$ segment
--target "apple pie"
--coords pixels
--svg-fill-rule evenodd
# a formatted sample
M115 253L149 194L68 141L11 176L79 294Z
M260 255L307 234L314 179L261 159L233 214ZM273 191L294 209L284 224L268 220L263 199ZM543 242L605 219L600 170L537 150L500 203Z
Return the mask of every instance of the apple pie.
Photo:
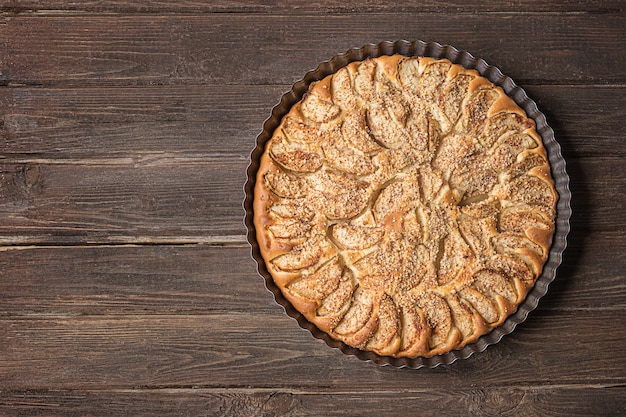
M557 195L544 145L532 119L500 88L476 72L443 59L394 55L353 62L310 86L303 98L286 114L268 142L261 157L254 190L254 223L261 254L273 281L293 307L320 330L347 345L383 356L412 358L435 356L467 345L503 323L517 309L540 276L550 248L555 227Z

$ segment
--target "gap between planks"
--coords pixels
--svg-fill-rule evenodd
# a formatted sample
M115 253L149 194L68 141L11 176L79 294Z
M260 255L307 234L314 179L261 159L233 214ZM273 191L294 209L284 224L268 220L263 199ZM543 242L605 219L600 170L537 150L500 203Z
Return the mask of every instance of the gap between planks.
M165 152L133 152L137 156L121 157L97 158L35 158L22 157L15 158L9 154L0 154L0 163L21 164L58 165L107 166L127 166L131 167L146 166L175 165L205 165L215 161L220 162L224 160L238 160L244 162L250 162L249 156L236 153L213 154L209 153L203 154L189 154Z
M26 397L50 394L56 394L80 397L95 394L109 393L118 394L136 394L149 393L172 394L178 395L183 394L242 394L246 395L282 393L294 395L312 395L323 394L329 392L322 387L318 390L280 387L265 387L251 388L247 386L218 387L214 388L200 385L191 385L189 386L146 386L121 389L117 388L85 389L54 389L0 390L0 395L13 395ZM565 390L586 388L587 389L606 389L626 387L625 383L615 383L593 384L581 383L579 384L563 384L511 385L506 387L507 390L516 389L527 391L548 391L556 389ZM393 392L397 394L416 394L431 393L433 389L410 389L404 388L399 390L394 387ZM332 389L332 395L351 395L363 393L362 391ZM368 395L388 395L390 390L367 390ZM480 390L502 389L498 387L484 387ZM474 390L470 386L467 390Z
M358 10L353 7L304 7L299 10L281 6L263 9L222 9L187 11L178 11L170 9L155 9L151 11L137 11L131 8L119 8L119 10L55 9L45 9L10 7L0 7L0 18L9 18L32 17L42 18L71 17L106 17L117 18L121 16L128 17L194 17L210 15L239 15L285 17L317 17L321 15L330 17L334 15L397 15L399 11L395 9L365 8ZM603 7L581 10L481 10L481 15L502 16L510 15L515 16L568 16L621 14L623 9L616 7ZM443 15L451 13L451 8L441 7L430 7L419 10L417 6L400 8L401 13L410 13L416 16L438 14ZM470 6L465 10L453 10L456 15L461 16L465 15L476 16L476 10Z
M25 244L0 242L0 251L23 250L42 248L77 247L135 247L160 245L165 246L188 246L205 245L219 247L249 247L246 235L227 235L223 236L209 236L205 237L191 236L187 237L183 236L158 238L159 237L137 236L115 236L116 241L112 242L104 242L100 241L88 242L65 242L56 244L48 242L40 244L34 243Z

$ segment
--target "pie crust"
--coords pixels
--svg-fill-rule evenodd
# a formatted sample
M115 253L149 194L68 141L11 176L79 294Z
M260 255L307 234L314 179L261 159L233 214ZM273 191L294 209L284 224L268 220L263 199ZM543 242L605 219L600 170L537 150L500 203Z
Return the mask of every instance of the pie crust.
M384 356L413 358L439 355L465 346L502 324L521 304L539 276L546 261L554 233L557 198L546 152L533 120L501 89L476 72L444 59L392 55L353 62L311 85L303 98L284 116L262 153L254 189L253 220L260 252L274 283L296 310L323 332L349 346Z

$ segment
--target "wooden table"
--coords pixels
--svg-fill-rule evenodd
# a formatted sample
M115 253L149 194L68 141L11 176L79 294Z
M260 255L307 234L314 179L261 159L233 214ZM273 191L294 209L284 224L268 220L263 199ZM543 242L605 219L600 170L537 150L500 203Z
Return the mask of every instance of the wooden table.
M513 2L467 0L458 3L429 1L347 3L327 1L117 1L3 0L0 9L0 416L244 416L529 415L604 416L626 414L626 134L626 21L623 0L588 2L549 0ZM567 161L573 195L570 243L555 282L529 319L498 344L466 360L433 369L401 369L364 362L333 349L303 330L277 306L257 273L245 236L242 203L248 158L263 123L282 94L315 65L355 46L397 39L436 41L466 50L501 68L529 93L549 119Z

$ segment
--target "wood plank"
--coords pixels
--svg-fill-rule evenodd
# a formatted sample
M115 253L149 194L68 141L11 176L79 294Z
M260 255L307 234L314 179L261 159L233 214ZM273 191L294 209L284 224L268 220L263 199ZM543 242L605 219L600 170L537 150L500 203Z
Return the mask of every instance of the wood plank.
M373 42L398 39L418 39L428 34L428 39L455 46L487 60L520 83L624 83L626 77L620 64L625 61L626 19L623 13L607 14L553 14L494 15L492 24L485 24L484 15L473 13L377 13L272 15L232 13L225 25L224 14L188 15L68 15L39 17L28 15L4 18L0 33L7 47L0 50L1 83L7 85L25 84L53 86L187 84L291 84L302 74L338 53Z
M364 362L333 349L296 326L293 320L278 311L274 314L220 314L185 316L97 316L0 318L0 333L5 341L0 345L0 380L3 388L13 390L76 389L193 388L251 387L275 390L297 389L329 393L348 391L394 393L416 390L416 377L420 379L420 386L433 390L455 390L475 386L500 387L577 385L581 381L590 386L626 385L626 365L622 357L626 327L623 322L624 311L578 311L574 313L537 310L529 319L496 345L468 359L430 370L400 370ZM581 360L591 361L593 365L581 366Z
M3 276L0 286L0 316L52 314L70 315L95 314L110 315L133 314L204 314L224 312L261 312L276 309L271 293L264 288L264 280L258 275L248 247L220 247L204 245L181 246L149 245L145 246L81 247L33 247L0 251L0 266Z
M146 246L99 246L6 248L0 252L0 268L3 276L0 282L0 316L79 315L220 314L220 312L265 314L280 309L275 305L272 294L263 287L264 280L257 272L248 247L223 247L204 245L179 246L150 245ZM626 253L626 235L618 231L595 233L585 236L574 230L562 265L558 269L556 278L540 305L542 309L569 312L581 310L622 310L626 308L626 283L623 279L626 262L621 258L615 258L615 253Z
M0 88L0 137L3 141L0 147L0 158L5 160L52 159L85 159L130 158L140 160L166 154L189 155L236 155L246 159L272 108L291 87L287 85L263 86L239 85L205 85L113 88ZM570 86L533 85L524 87L546 115L562 147L565 157L626 156L626 146L623 140L621 125L623 110L626 106L626 86Z
M582 159L568 158L568 173L571 179L570 186L572 193L572 209L573 213L571 221L572 229L580 231L585 237L589 231L610 230L612 226L626 224L626 213L621 207L626 207L626 182L624 176L624 158L597 158ZM600 166L604 161L609 165L606 170ZM618 205L613 205L614 201Z
M149 159L145 161L92 161L73 164L36 160L32 163L0 163L0 245L59 244L182 243L243 243L246 230L243 223L244 213L242 207L247 160L239 157L183 157L164 155L157 159ZM574 226L584 231L609 231L625 221L626 190L624 186L624 160L620 158L584 158L570 161L571 185L573 196Z
M558 309L574 311L580 309L606 309L626 307L626 284L623 279L623 273L626 269L626 260L616 258L615 254L620 253L626 242L624 231L616 231L612 233L589 233L580 228L574 228L568 237L568 246L564 254L563 261L557 270L556 278L552 283L545 297L540 301L542 308L547 310ZM575 222L573 226L578 227Z
M626 156L626 144L621 136L620 129L615 127L615 122L621 119L620 114L626 106L626 86L621 85L601 86L570 85L566 86L531 85L522 86L529 96L536 102L538 107L545 115L549 124L555 132L555 137L562 147L563 155L567 160L579 157Z
M60 164L32 164L20 165L0 164L0 182L3 192L0 202L0 243L5 244L52 243L58 244L91 243L218 243L243 242L245 233L242 204L244 198L243 185L247 161L237 158L205 158L176 158L137 164L113 164L93 162L88 165ZM216 242L215 236L223 237Z
M273 107L290 87L284 86L164 86L158 87L41 89L37 88L0 88L0 113L2 117L0 136L3 140L0 152L1 158L85 159L133 158L138 159L154 157L164 154L212 157L227 155L247 159L254 143Z
M218 415L223 417L272 415L277 416L356 416L407 415L440 413L444 415L465 415L469 412L478 415L521 416L539 415L548 417L564 415L586 417L593 415L620 416L626 412L626 400L621 393L624 387L589 386L581 384L568 386L471 387L452 390L427 390L421 387L394 393L364 393L359 390L334 393L330 401L328 395L311 391L289 390L263 390L231 388L221 390L209 389L183 389L80 391L24 391L0 393L0 412L15 417L40 416L51 417L68 415L64 410L70 410L77 415L88 415L94 417L117 417L121 415L131 415L137 417L152 417L156 415Z
M120 0L97 1L91 0L78 2L27 0L6 0L0 10L8 14L33 13L58 13L62 11L70 12L109 13L227 13L291 13L295 12L348 13L380 12L407 13L427 12L431 13L472 12L479 10L483 13L493 12L498 13L507 12L511 13L526 12L538 13L545 12L570 12L613 13L621 11L622 3L618 0L606 0L599 2L587 3L574 0L560 1L527 0L522 3L511 2L500 4L470 0L461 3L430 0L422 1L389 1L379 0L348 4L340 1L312 0L298 4L288 0L262 1L258 0L236 1L222 1L201 2L193 0L178 1L174 3L155 0L140 1Z

